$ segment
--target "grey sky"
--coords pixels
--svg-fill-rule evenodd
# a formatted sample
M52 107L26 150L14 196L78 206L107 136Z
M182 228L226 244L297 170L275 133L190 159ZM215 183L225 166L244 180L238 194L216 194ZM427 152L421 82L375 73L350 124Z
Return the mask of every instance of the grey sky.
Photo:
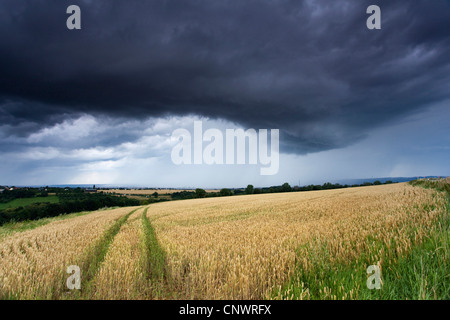
M450 1L267 1L263 0L229 1L22 1L2 0L0 8L0 184L119 183L162 186L202 186L209 187L278 184L288 180L291 184L319 182L336 179L398 175L449 175L450 43ZM170 162L171 132L178 128L191 128L194 119L202 119L209 127L223 128L280 128L280 172L275 176L261 177L256 166L175 166ZM69 31L66 27L66 7L72 4L80 5L82 15L82 30ZM366 29L366 8L372 4L380 5L382 13L382 30Z

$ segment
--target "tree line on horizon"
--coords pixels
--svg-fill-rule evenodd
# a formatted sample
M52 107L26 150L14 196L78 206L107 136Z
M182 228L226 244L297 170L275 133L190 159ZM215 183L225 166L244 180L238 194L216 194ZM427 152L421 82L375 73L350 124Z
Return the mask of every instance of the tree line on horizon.
M250 184L244 189L235 189L223 188L218 192L208 192L202 188L198 188L193 191L182 191L173 193L170 195L173 200L189 199L213 197L230 196L236 195L272 193L291 192L297 192L319 190L326 190L344 188L366 186L388 184L394 183L393 181L389 180L383 183L378 180L372 182L365 182L361 184L346 185L342 185L338 183L332 184L334 183L327 182L322 185L309 185L300 187L298 186L291 187L287 182L279 186L273 186L269 187L257 188Z
M167 201L171 201L165 198L158 198L158 192L153 193L153 198L142 200L132 199L124 196L120 196L101 193L89 193L85 190L81 188L45 188L15 188L11 190L4 189L0 194L0 203L6 203L15 199L37 197L47 197L49 193L56 194L60 202L56 203L39 202L19 207L0 210L0 226L5 223L39 219L77 212L88 211L92 211L106 207L117 207L146 205L154 202ZM287 182L279 186L275 186L260 188L256 188L250 184L244 189L235 189L223 188L218 192L208 192L202 188L198 188L193 191L181 191L170 194L170 200L177 200L216 197L271 193L312 191L364 186L387 184L394 183L390 180L383 183L379 180L372 182L366 182L362 184L346 185L342 185L338 183L334 184L327 182L322 185L295 186L291 187Z
M36 220L44 218L53 217L64 214L86 211L92 211L107 207L114 207L137 206L142 203L138 200L129 198L122 196L117 196L100 193L93 194L84 192L82 189L76 190L63 190L56 194L59 200L59 203L38 202L24 206L20 206L13 208L7 208L0 211L0 226L9 222L18 222L28 220ZM16 199L36 197L44 197L48 195L48 191L31 188L29 189L24 189L4 190L0 195L0 202L8 202Z

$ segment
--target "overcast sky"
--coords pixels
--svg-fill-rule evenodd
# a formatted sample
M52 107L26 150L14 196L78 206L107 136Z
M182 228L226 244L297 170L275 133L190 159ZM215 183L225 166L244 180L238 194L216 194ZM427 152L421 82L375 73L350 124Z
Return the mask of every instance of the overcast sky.
M93 184L122 184L161 187L242 187L250 183L260 187L287 182L293 185L335 181L339 179L450 174L450 0L361 1L241 0L69 1L58 0L50 1L1 0L0 6L0 185ZM205 128L230 129L280 129L280 161L278 174L261 177L259 165L174 165L171 160L171 150L177 142L170 138L173 131L182 128L192 131L195 120L201 120ZM381 30L368 30L366 8L373 3L381 7ZM67 30L67 7L74 4L81 8L81 30Z

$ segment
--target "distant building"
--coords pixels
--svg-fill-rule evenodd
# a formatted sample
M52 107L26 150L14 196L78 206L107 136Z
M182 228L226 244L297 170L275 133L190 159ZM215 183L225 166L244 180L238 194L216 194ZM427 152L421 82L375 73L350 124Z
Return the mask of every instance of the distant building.
M4 193L2 192L6 189L0 189L0 193Z
M86 192L91 193L96 193L97 191L97 189L96 189L88 188L90 189L85 189Z

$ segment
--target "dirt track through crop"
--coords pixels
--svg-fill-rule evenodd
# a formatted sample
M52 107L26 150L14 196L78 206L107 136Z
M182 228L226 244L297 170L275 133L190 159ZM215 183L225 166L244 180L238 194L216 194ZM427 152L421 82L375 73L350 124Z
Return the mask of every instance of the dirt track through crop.
M0 242L0 298L43 299L53 299L64 297L67 291L66 282L68 276L66 272L67 266L82 264L86 256L86 252L97 244L106 231L116 224L118 220L130 212L134 208L121 208L111 210L94 212L90 214L69 219L53 222L47 225L8 236Z
M446 195L433 189L426 189L405 184L388 185L320 191L225 197L177 201L153 204L147 207L123 208L97 212L52 223L35 229L9 235L0 241L0 298L29 299L243 299L335 297L336 291L328 281L337 266L347 266L348 275L353 287L338 289L339 297L356 298L365 282L367 262L393 267L433 234L442 229L441 235L448 236L448 230L443 230L447 201ZM68 265L78 265L81 269L81 291L66 289L67 269ZM318 273L326 277L313 289ZM445 265L447 256L440 260Z

